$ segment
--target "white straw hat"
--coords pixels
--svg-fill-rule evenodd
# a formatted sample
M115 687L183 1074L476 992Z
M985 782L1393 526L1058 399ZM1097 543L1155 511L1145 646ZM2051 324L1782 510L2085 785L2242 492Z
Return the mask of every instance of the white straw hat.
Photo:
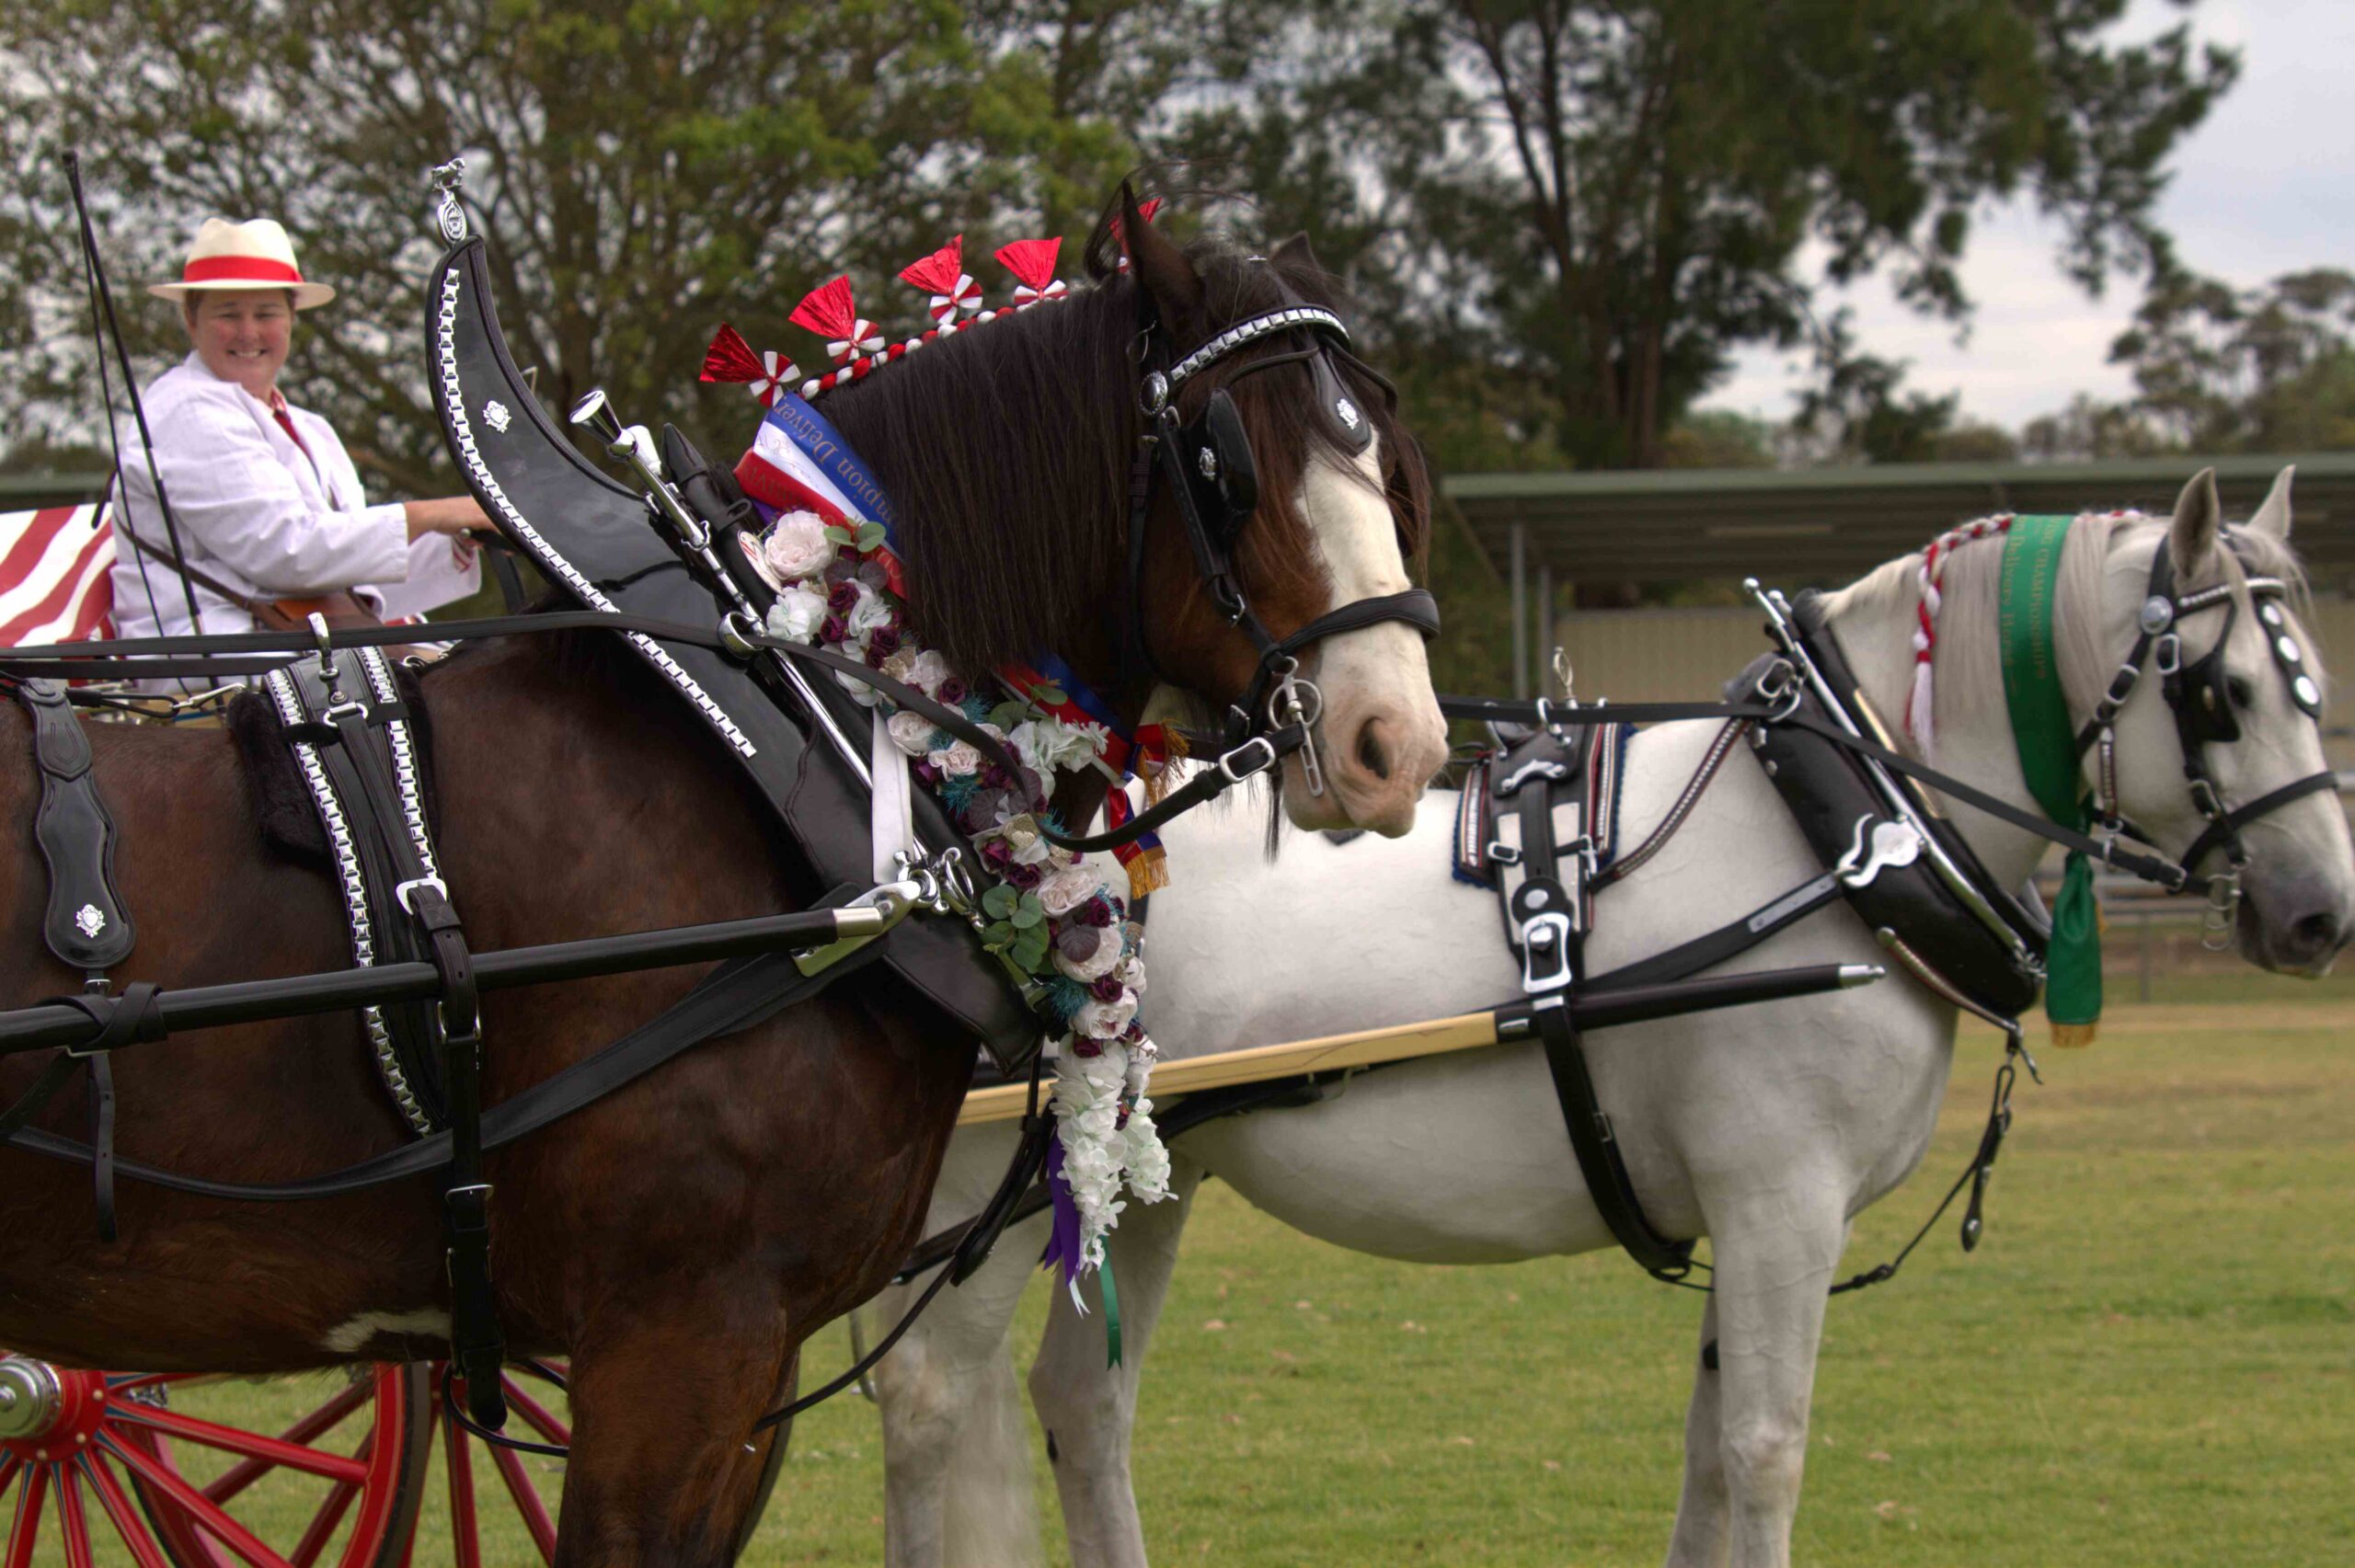
M218 217L206 219L188 257L180 280L148 285L148 292L159 298L183 302L191 292L281 288L292 291L293 308L300 310L325 304L336 292L327 285L304 280L286 231L275 221L262 218L237 224Z

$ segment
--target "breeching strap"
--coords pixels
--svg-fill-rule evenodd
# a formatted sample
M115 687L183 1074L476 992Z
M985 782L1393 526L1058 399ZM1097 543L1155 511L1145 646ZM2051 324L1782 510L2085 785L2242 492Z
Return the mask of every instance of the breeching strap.
M2061 685L2053 622L2058 574L2072 517L2023 514L2006 532L2001 580L2000 649L2005 696L2021 769L2033 798L2055 823L2083 832L2092 822L2087 793L2080 773L2080 752ZM2082 851L2073 848L2066 857L2063 879L2053 910L2044 1002L2057 1044L2089 1045L2102 1008L2099 933L2092 863Z

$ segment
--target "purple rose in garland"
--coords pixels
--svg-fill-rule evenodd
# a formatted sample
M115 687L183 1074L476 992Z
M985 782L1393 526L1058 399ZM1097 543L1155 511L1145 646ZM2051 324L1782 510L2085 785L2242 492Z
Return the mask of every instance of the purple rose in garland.
M834 583L827 596L827 609L838 615L847 615L858 604L858 593L855 583L846 580Z
M1089 985L1090 993L1098 1001L1109 1003L1120 1001L1126 989L1119 977L1113 974L1108 974L1097 979ZM1137 1027L1141 1036L1142 1029L1132 1024L1132 1027Z
M839 645L846 640L848 634L847 623L840 615L829 615L821 625L819 631L819 639L823 644Z
M879 668L882 661L899 651L902 641L901 633L894 627L887 624L877 628L870 634L868 647L870 661Z
M1005 882L1018 890L1028 891L1037 888L1042 878L1041 870L1036 865L1014 862L1004 867L1002 875Z
M948 706L960 706L967 699L969 692L965 682L960 679L951 676L942 681L936 693L937 700Z
M1097 896L1082 905L1074 913L1074 918L1084 925L1099 928L1109 928L1117 922L1117 915L1109 899Z

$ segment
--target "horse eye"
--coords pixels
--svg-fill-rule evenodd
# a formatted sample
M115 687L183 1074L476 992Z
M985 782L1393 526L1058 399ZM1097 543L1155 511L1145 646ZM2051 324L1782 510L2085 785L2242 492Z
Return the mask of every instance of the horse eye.
M2226 683L2228 696L2233 705L2237 708L2246 710L2253 706L2255 702L2254 688L2246 677L2235 674L2228 676Z

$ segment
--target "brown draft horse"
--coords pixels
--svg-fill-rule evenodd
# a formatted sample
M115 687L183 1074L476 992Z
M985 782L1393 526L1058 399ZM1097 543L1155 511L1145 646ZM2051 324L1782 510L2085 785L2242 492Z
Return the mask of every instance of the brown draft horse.
M915 1240L973 1054L873 968L752 1030L700 1046L649 1077L492 1157L496 1278L511 1353L570 1355L575 1441L559 1521L558 1562L704 1564L728 1557L767 1452L752 1431L810 1332L879 1289ZM1180 250L1127 210L1135 269L1116 275L1108 224L1090 245L1092 289L944 343L826 400L825 409L896 498L924 628L965 669L1048 645L1133 715L1149 693L1115 688L1125 467L1136 437L1133 288L1147 289L1179 354L1239 317L1330 292L1302 246L1262 260L1218 244ZM733 764L683 704L603 633L478 644L422 673L444 873L473 944L484 950L777 911L814 892ZM0 1149L0 1345L74 1365L255 1373L438 1354L447 1305L435 1196L422 1181L315 1203L232 1204L125 1183L118 1243L97 1242L86 1169ZM120 823L118 878L141 941L119 975L171 988L346 967L349 932L327 878L274 855L258 828L252 783L228 734L92 727L97 775ZM118 1054L121 1157L230 1182L286 1182L399 1146L408 1135L373 1072L356 1020L335 1015L217 1030ZM1380 427L1379 476L1321 453L1295 410L1307 371L1295 365L1246 380L1235 393L1258 452L1264 500L1238 555L1255 606L1280 636L1351 595L1396 589L1425 519L1421 475L1372 384L1357 390ZM1392 624L1350 634L1351 659L1322 652L1333 791L1294 820L1329 819L1336 795L1359 824L1403 831L1443 738L1416 635ZM667 969L487 997L485 1100L494 1103L551 1075L679 999L699 973ZM46 877L30 832L37 784L21 710L0 703L0 818L15 824L15 853L0 861L0 1004L17 1005L79 988L39 938ZM1157 497L1144 599L1155 652L1172 679L1216 703L1231 700L1252 668L1252 649L1204 604L1166 496ZM68 1090L40 1124L75 1138L86 1131L79 1093ZM0 1059L0 1104L21 1093L43 1059ZM1367 585L1370 532L1398 580Z

